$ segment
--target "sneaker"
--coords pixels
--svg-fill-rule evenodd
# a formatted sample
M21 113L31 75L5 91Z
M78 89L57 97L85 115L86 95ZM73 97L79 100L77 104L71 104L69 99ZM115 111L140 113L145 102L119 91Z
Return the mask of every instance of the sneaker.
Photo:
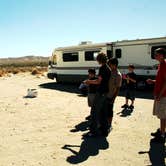
M129 105L125 104L120 107L122 108L128 108L128 106Z
M132 105L129 106L130 109L134 109L134 106Z
M152 142L155 143L165 143L165 137L162 137L161 135L159 136L158 136L152 139Z
M151 133L151 137L152 136L156 137L161 135L161 132L159 128L158 128L156 132ZM165 134L165 139L166 137L166 132Z
M156 137L161 135L160 129L157 129L157 131L152 133L151 132L151 136L152 136Z
M80 130L78 129L71 129L70 132L78 132Z
M91 120L91 116L90 115L85 118L87 120Z

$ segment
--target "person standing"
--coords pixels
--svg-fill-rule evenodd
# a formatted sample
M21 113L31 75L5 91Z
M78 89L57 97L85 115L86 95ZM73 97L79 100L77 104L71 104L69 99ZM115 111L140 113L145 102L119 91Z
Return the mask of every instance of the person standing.
M94 101L96 93L96 92L98 85L92 84L91 83L88 87L88 97L87 98L88 102L88 106L91 108L92 108ZM94 68L90 68L88 71L88 79L91 80L96 80L97 79L96 74L96 72ZM91 116L90 115L86 117L86 120L91 120Z
M122 82L122 76L119 70L118 69L118 60L115 58L113 58L108 61L108 64L111 70L111 75L109 81L109 91L107 95L108 105L108 119L110 130L112 129L112 125L113 113L113 109L115 100L119 92Z
M130 64L128 67L129 72L126 74L127 75L122 78L126 80L126 87L125 100L125 104L120 108L125 108L134 109L135 94L136 80L136 78L137 80L136 75L134 71L135 68L134 65ZM129 100L131 100L131 104L129 107Z
M108 86L108 82L111 74L111 72L106 63L107 63L107 58L106 54L102 53L99 53L96 59L100 66L98 76L99 77L95 80L87 80L84 82L88 85L95 84L93 85L98 85L93 105L91 111L91 117L90 132L87 133L82 136L86 137L91 137L103 135L106 136L108 135L108 120L106 114L107 116L107 94L109 90Z
M166 119L166 59L165 61L166 55L166 50L163 48L159 48L155 50L155 58L159 63L156 79L155 80L149 79L147 81L148 84L155 84L154 91L154 102L153 111L153 115L157 116L160 120L160 129L158 129L155 133L151 133L152 136L156 136L155 137L153 140L154 142L165 143L165 137Z

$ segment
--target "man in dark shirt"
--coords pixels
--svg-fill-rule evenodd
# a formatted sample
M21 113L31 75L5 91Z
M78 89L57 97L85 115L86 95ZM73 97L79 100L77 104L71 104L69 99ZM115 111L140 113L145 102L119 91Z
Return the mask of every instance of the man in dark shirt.
M107 66L106 61L107 63L107 58L105 54L103 53L99 53L97 57L97 59L98 63L102 66L99 69L98 79L94 80L87 80L84 82L88 85L95 84L93 85L98 85L98 87L94 101L94 103L91 110L91 119L90 132L87 133L83 136L88 137L92 137L102 135L106 136L108 135L107 131L108 127L107 115L107 103L106 105L107 99L106 101L107 94L109 90L108 87L108 83L111 73L110 69Z

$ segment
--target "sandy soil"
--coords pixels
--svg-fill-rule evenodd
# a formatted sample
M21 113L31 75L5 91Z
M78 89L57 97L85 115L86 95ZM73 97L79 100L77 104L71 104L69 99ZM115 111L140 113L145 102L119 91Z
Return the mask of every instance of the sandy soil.
M135 104L135 110L132 112L123 112L121 106L124 101L124 97L118 96L115 105L115 111L113 125L113 130L107 138L82 139L82 134L86 132L88 124L85 118L89 113L89 109L87 105L86 97L82 97L78 93L76 85L59 85L45 77L37 77L26 73L4 78L0 78L0 162L0 166L63 166L77 164L77 165L90 166L94 165L97 166L107 165L120 166L135 166L160 165L160 163L164 162L164 145L151 143L151 138L150 133L158 128L159 124L159 120L151 115L153 100L149 99L142 91L142 98L137 98ZM26 98L27 90L29 88L35 88L38 90L38 94L37 98ZM72 129L77 129L76 132L71 132Z

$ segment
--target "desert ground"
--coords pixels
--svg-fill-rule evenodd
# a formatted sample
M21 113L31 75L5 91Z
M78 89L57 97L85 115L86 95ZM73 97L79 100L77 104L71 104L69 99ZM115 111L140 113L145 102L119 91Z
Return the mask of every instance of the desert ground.
M65 166L77 164L83 166L101 166L105 165L110 166L145 166L149 165L158 166L165 166L165 145L152 143L150 133L156 130L159 125L159 121L156 117L152 116L152 104L153 106L152 92L148 92L142 91L137 93L137 97L135 103L135 108L133 112L129 111L122 111L121 106L124 102L123 92L118 96L115 103L114 112L113 129L107 138L100 137L98 138L82 139L82 134L87 133L88 122L84 119L89 113L89 108L87 105L87 98L78 93L77 85L65 84L56 84L55 80L50 80L45 76L40 76L32 75L29 73L21 73L4 77L0 77L0 166ZM28 88L35 88L38 92L38 96L35 98L30 98L26 97Z

